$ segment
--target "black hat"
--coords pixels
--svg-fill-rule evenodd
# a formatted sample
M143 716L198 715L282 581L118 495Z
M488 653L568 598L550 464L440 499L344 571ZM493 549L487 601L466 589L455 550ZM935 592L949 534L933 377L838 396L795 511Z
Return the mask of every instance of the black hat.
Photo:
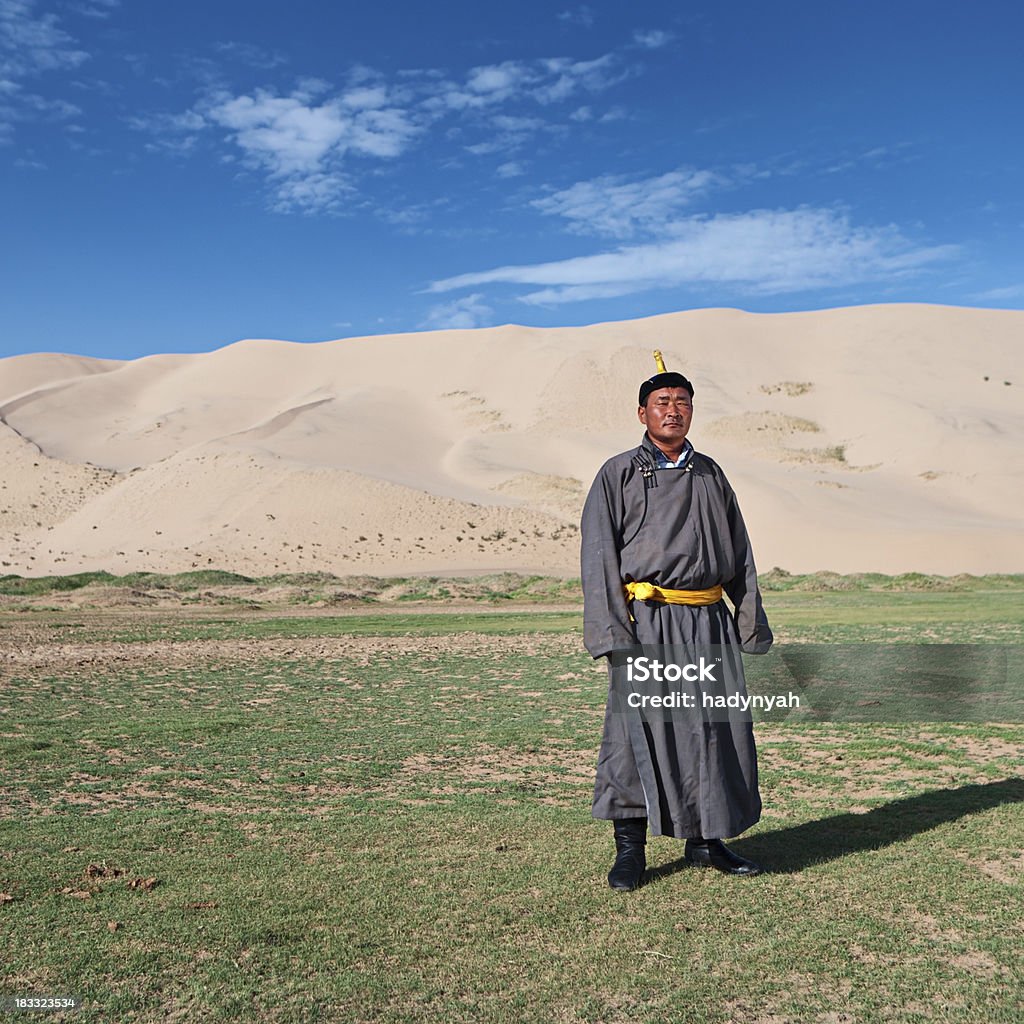
M646 380L641 385L639 391L638 405L644 406L650 393L656 390L669 387L680 387L686 389L692 399L694 392L693 386L687 378L678 372L666 370L661 351L656 349L653 354L659 372Z

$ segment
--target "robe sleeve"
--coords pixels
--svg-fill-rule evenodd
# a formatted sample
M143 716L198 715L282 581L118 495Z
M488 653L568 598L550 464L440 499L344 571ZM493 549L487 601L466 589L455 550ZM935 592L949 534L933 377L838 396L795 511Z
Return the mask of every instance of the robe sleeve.
M726 482L727 506L727 517L735 559L735 575L722 585L735 610L735 620L740 640L741 650L748 654L766 654L772 645L774 638L763 607L751 545L738 503L730 485Z
M595 659L635 644L635 627L631 620L620 567L621 526L624 506L621 482L607 464L599 473L592 486L584 507L581 523L581 574L584 599L584 646Z

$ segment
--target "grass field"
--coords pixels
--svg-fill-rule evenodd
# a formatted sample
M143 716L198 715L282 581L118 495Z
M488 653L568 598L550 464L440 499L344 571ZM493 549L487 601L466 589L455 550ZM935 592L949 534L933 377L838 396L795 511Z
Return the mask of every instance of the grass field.
M44 589L38 606L0 612L0 949L0 995L81 997L83 1010L38 1016L78 1021L649 1022L1019 1022L1024 981L1024 724L1018 722L764 723L758 728L764 819L733 845L772 869L754 880L683 867L680 842L653 838L647 850L651 877L636 894L614 894L604 880L612 857L611 826L590 819L589 800L606 688L606 672L582 651L578 612L540 610L491 593L482 606L249 611L215 606L156 610L56 608ZM1024 580L891 588L878 580L814 589L782 585L764 595L781 644L877 641L1021 645L1024 640Z

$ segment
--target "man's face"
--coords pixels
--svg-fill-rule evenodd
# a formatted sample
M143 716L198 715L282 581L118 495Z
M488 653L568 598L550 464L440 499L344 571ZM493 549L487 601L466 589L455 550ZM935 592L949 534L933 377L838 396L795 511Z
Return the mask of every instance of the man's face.
M681 387L667 387L652 392L647 396L646 405L638 408L638 416L641 423L646 426L648 434L657 445L672 448L681 446L687 435L693 415L692 399L688 391Z

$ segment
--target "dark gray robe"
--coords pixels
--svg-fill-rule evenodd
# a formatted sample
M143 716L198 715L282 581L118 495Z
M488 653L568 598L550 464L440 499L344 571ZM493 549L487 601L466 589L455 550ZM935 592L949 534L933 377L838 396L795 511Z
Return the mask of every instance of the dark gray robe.
M646 433L640 447L613 457L600 469L587 498L581 524L585 646L594 659L646 645L669 645L697 653L712 648L726 652L736 687L745 693L739 652L766 653L774 639L762 607L751 548L735 495L722 470L711 458L694 451L683 468L656 469L655 448ZM647 816L652 834L680 837L724 838L738 835L760 819L755 741L749 717L712 721L693 716L652 718L644 714L613 711L611 684L597 769L593 813L596 818L612 819ZM626 602L625 581L647 581L667 588L695 590L722 585L735 613L722 601L710 606L669 605L653 601Z

